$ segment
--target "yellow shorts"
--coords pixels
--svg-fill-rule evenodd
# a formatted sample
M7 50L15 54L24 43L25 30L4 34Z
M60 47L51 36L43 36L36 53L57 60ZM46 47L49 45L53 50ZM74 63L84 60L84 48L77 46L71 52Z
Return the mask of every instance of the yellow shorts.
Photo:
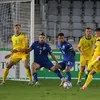
M80 56L80 66L84 66L88 65L88 64L92 57L88 57Z
M99 55L94 55L88 65L88 70L95 70L95 72L98 72L96 73L100 72L100 61L98 61L96 60L98 56Z
M21 59L23 61L28 60L29 55L24 53L14 53L11 57L10 61L15 63L15 64L19 62Z

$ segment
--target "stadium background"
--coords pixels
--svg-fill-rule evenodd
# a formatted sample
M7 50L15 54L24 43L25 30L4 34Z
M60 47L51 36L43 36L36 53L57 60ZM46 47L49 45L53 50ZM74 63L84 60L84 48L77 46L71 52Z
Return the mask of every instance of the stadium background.
M34 7L32 7L31 0L0 0L0 53L1 57L0 64L0 77L2 76L3 70L6 65L8 60L4 60L4 55L10 51L12 47L11 43L11 39L10 39L14 32L13 27L15 23L20 23L22 27L21 30L27 34L30 39L29 41L30 43L35 40L38 40L38 37L41 32L44 32L46 36L46 42L50 44L53 49L57 49L56 43L57 45L56 37L57 33L62 32L65 34L65 39L72 43L77 53L76 58L76 63L74 68L72 71L72 75L75 80L77 77L79 66L79 54L76 49L77 49L77 45L80 39L84 34L84 29L87 27L91 27L92 29L92 33L94 36L94 31L96 27L100 27L100 1L98 0L35 0L35 2ZM24 70L22 63L20 63L18 64L12 68L9 74L9 79L22 79L27 80L27 77ZM38 73L40 78L50 78L54 79L57 78L53 73L42 68ZM32 19L32 15L34 18L34 36L33 34L34 38L31 37L32 24L31 25ZM58 50L54 50L55 55L56 55L58 60L61 61L62 57ZM34 14L30 11L33 9L31 8L35 8ZM99 78L100 75L96 75L95 78L95 79ZM59 58L60 56L60 60Z

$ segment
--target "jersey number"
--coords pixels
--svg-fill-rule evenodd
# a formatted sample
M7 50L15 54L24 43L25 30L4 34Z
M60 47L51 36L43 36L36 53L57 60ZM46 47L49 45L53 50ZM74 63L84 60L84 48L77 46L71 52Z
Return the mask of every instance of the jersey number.
M42 50L39 50L39 54L42 54Z

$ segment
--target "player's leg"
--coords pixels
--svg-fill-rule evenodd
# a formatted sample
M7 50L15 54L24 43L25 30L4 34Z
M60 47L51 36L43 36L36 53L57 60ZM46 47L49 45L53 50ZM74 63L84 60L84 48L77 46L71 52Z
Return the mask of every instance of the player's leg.
M60 87L61 85L62 84L65 82L65 79L61 72L58 70L59 66L60 65L52 65L54 64L50 61L49 61L45 63L44 66L44 67L49 69L55 73L61 80L61 82Z
M91 71L89 72L86 82L85 80L85 84L82 86L81 90L82 88L83 90L87 88L87 87L90 83L92 80L93 75L97 72L100 72L100 66L99 68L100 64L100 61L96 59L96 60L91 61L91 62L88 67Z
M9 69L14 65L20 61L19 57L18 59L15 53L11 58L9 62L4 70L3 78L1 79L3 79L1 84L5 83L6 78L9 72Z
M66 65L65 61L63 61L59 63L59 69L61 70L65 70L66 66ZM62 84L66 81L65 77L62 82L61 80L60 86L64 85Z
M86 61L82 56L80 59L80 70L78 74L78 78L77 85L80 85L81 84L81 80L85 69Z
M85 81L86 81L89 73L92 69L92 64L91 66L92 59L91 61L89 61L87 65L88 65L87 68L85 77ZM91 67L89 67L90 65ZM89 62L90 62L90 63L89 64Z
M32 85L33 84L32 79L31 71L29 66L28 65L29 61L27 60L25 60L23 61L26 72L27 75L30 81L29 81L28 85Z
M32 77L29 65L27 64L29 64L29 60L27 59L29 59L29 55L27 54L23 54L19 55L20 57L20 58L24 64L24 65L26 72L27 75L30 81L29 81L28 85L32 85L33 84L32 79Z
M65 63L67 64L66 65L67 67L65 69L67 77L68 82L71 84L71 88L72 86L71 79L71 75L70 71L72 68L73 66L74 68L75 62L76 61L69 61Z
M36 81L35 85L39 85L37 74L36 70L39 69L40 69L41 66L37 63L35 62L33 62L31 68L32 72L32 76L33 76L35 83Z
M68 82L71 82L71 72L70 74L71 67L69 65L68 68L67 66L65 70L66 72Z
M5 84L6 79L9 72L9 70L15 63L10 61L7 65L4 70L4 73L2 79L1 85Z
M85 90L92 80L94 74L96 73L94 69L90 71L88 75L87 80L86 80L84 85L83 85L81 89Z

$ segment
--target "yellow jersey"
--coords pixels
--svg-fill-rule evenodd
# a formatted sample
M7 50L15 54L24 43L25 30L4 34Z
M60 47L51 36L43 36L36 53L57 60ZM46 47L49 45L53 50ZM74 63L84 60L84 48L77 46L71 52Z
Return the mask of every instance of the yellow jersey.
M95 54L100 56L100 38L99 36L96 40L95 46L96 44L96 46L94 54Z
M80 41L78 45L78 47L82 48L81 49L81 53L82 51L85 55L83 56L89 57L87 56L92 56L94 52L94 46L96 41L96 37L92 36L91 35L91 39L88 40L88 38L87 40L85 36L83 36Z
M11 41L12 39L13 49L19 50L20 49L27 49L29 44L28 42L28 38L26 34L20 32L20 34L18 35L13 35L11 39Z

